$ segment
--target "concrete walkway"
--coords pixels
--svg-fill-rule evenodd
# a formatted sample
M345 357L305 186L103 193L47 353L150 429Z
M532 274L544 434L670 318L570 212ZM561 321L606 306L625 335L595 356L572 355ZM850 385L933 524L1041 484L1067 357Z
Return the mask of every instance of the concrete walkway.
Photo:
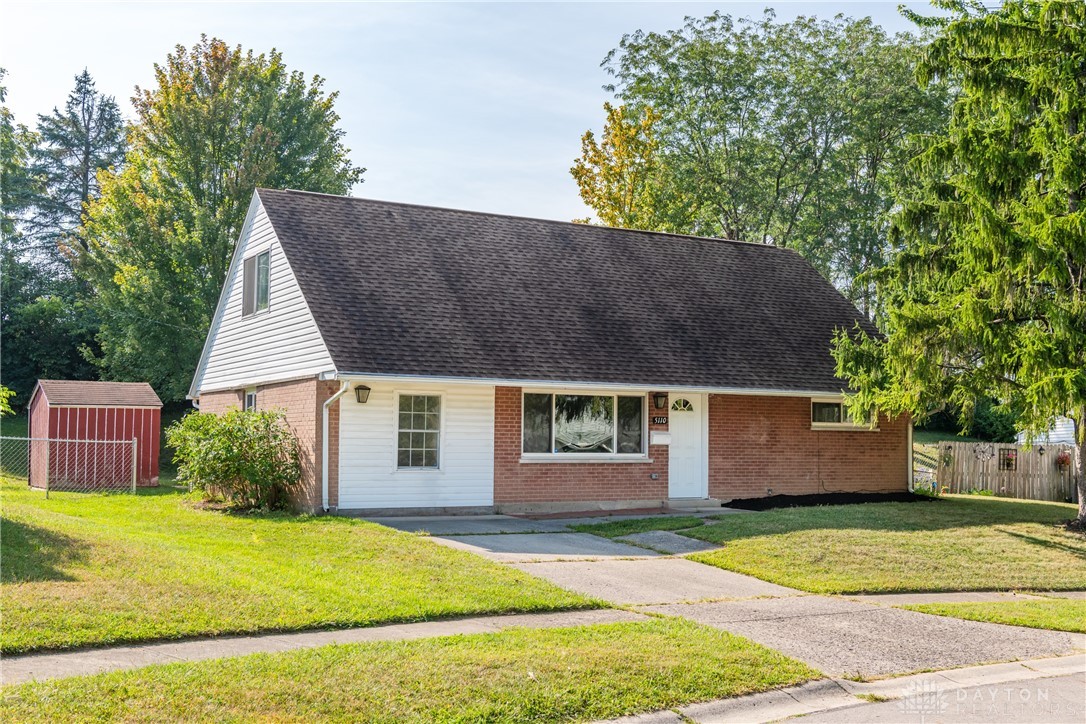
M707 724L774 722L793 717L803 717L796 721L856 723L877 722L974 722L984 724L996 721L1033 722L1040 724L1080 723L1086 719L1086 698L1082 694L1086 681L1086 656L1081 655L1016 663L988 665L901 677L870 683L860 683L842 679L823 679L798 686L610 720L605 724L679 724L692 721ZM869 704L859 697L873 697L890 700Z
M646 616L622 610L590 610L552 613L486 616L417 623L398 624L349 629L213 638L62 652L5 656L0 659L0 684L7 685L29 681L77 676L183 661L196 661L260 653L278 652L329 645L384 641L401 641L432 637L496 632L515 627L536 628L555 628L643 620Z

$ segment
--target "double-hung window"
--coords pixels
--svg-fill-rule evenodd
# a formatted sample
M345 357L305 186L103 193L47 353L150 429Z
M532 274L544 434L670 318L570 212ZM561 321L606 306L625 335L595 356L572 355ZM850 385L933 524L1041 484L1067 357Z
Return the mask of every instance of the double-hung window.
M243 266L242 283L243 287L242 296L243 316L247 316L269 308L269 298L270 251L266 251L243 260Z
M246 411L255 410L257 405L257 391L254 389L245 390L244 397L244 410Z
M645 397L620 395L525 393L523 397L522 450L525 454L575 455L643 455L645 451Z
M397 465L398 469L437 469L440 463L441 399L440 395L418 395L400 394L398 408Z

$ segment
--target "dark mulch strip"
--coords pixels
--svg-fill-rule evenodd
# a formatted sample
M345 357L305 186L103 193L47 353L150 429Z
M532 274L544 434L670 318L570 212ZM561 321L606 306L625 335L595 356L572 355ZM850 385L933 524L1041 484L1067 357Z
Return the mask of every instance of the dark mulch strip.
M894 493L829 493L805 495L777 495L765 497L733 500L724 504L724 507L755 511L760 511L778 508L805 507L870 503L901 502L911 503L916 502L929 502L937 499L927 496L918 495L907 492L896 492Z

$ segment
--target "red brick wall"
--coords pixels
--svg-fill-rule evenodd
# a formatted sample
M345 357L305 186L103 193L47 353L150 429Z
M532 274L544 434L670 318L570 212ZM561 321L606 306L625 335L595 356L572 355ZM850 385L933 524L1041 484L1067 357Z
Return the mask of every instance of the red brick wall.
M323 402L337 391L340 383L336 381L321 381L312 378L257 386L257 409L280 409L285 412L287 422L299 440L303 474L303 489L294 501L297 508L315 511L321 507L321 458L322 412ZM339 402L329 409L329 504L333 507L337 506ZM220 413L232 407L241 408L244 401L244 389L231 391L205 393L200 395L200 408L202 412Z
M520 462L522 445L522 389L515 387L495 387L495 432L494 505L506 503L566 502L575 501L662 500L667 498L668 446L653 445L649 447L650 463L582 463ZM650 394L648 408L650 423L653 414L666 415L666 411L656 412L653 408ZM650 424L649 429L666 430L666 425L654 426ZM654 473L659 476L654 481L650 476Z
M821 492L898 491L908 489L908 418L880 419L877 431L812 430L810 423L810 399L806 397L778 397L709 395L709 493L711 497L727 500L773 494L809 494Z

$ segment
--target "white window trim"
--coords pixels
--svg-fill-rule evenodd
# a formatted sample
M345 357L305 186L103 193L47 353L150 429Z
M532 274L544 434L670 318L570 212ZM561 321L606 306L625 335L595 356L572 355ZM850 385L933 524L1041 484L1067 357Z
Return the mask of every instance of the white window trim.
M271 274L273 258L272 248L269 244L267 247L243 257L240 267L242 294L242 317L245 319L250 319L270 313L271 309ZM255 309L257 302L258 264L254 262L254 273L252 282L254 286L253 293L254 306L254 311L248 314L244 314L245 274L245 262L250 259L254 259L264 254L268 254L268 306L262 309Z
M257 388L249 388L244 391L243 402L243 411L257 410ZM250 396L252 399L252 405L249 404Z
M629 463L652 462L648 454L649 419L648 414L649 394L641 392L629 392L621 390L587 390L579 388L566 389L558 388L545 388L535 389L523 388L521 392L521 400L520 439L521 443L520 462L529 463L561 462L604 463L608 462ZM530 394L545 394L551 396L551 450L554 450L556 426L554 420L555 405L554 398L558 395L593 396L610 396L613 400L613 417L617 436L617 397L640 397L642 401L642 453L583 453L527 452L523 451L524 441L523 421L524 409L524 396ZM612 441L616 442L613 435Z
M880 432L879 427L856 422L849 420L838 423L813 422L813 405L816 403L837 404L841 406L843 421L849 413L842 397L813 397L810 399L809 416L811 429L818 431L839 431Z
M392 442L391 472L398 475L431 475L444 473L446 434L446 397L443 391L412 390L394 391L392 408L394 436ZM404 396L433 396L439 398L439 422L438 465L434 467L400 467L398 463L399 443L399 417L400 399Z

